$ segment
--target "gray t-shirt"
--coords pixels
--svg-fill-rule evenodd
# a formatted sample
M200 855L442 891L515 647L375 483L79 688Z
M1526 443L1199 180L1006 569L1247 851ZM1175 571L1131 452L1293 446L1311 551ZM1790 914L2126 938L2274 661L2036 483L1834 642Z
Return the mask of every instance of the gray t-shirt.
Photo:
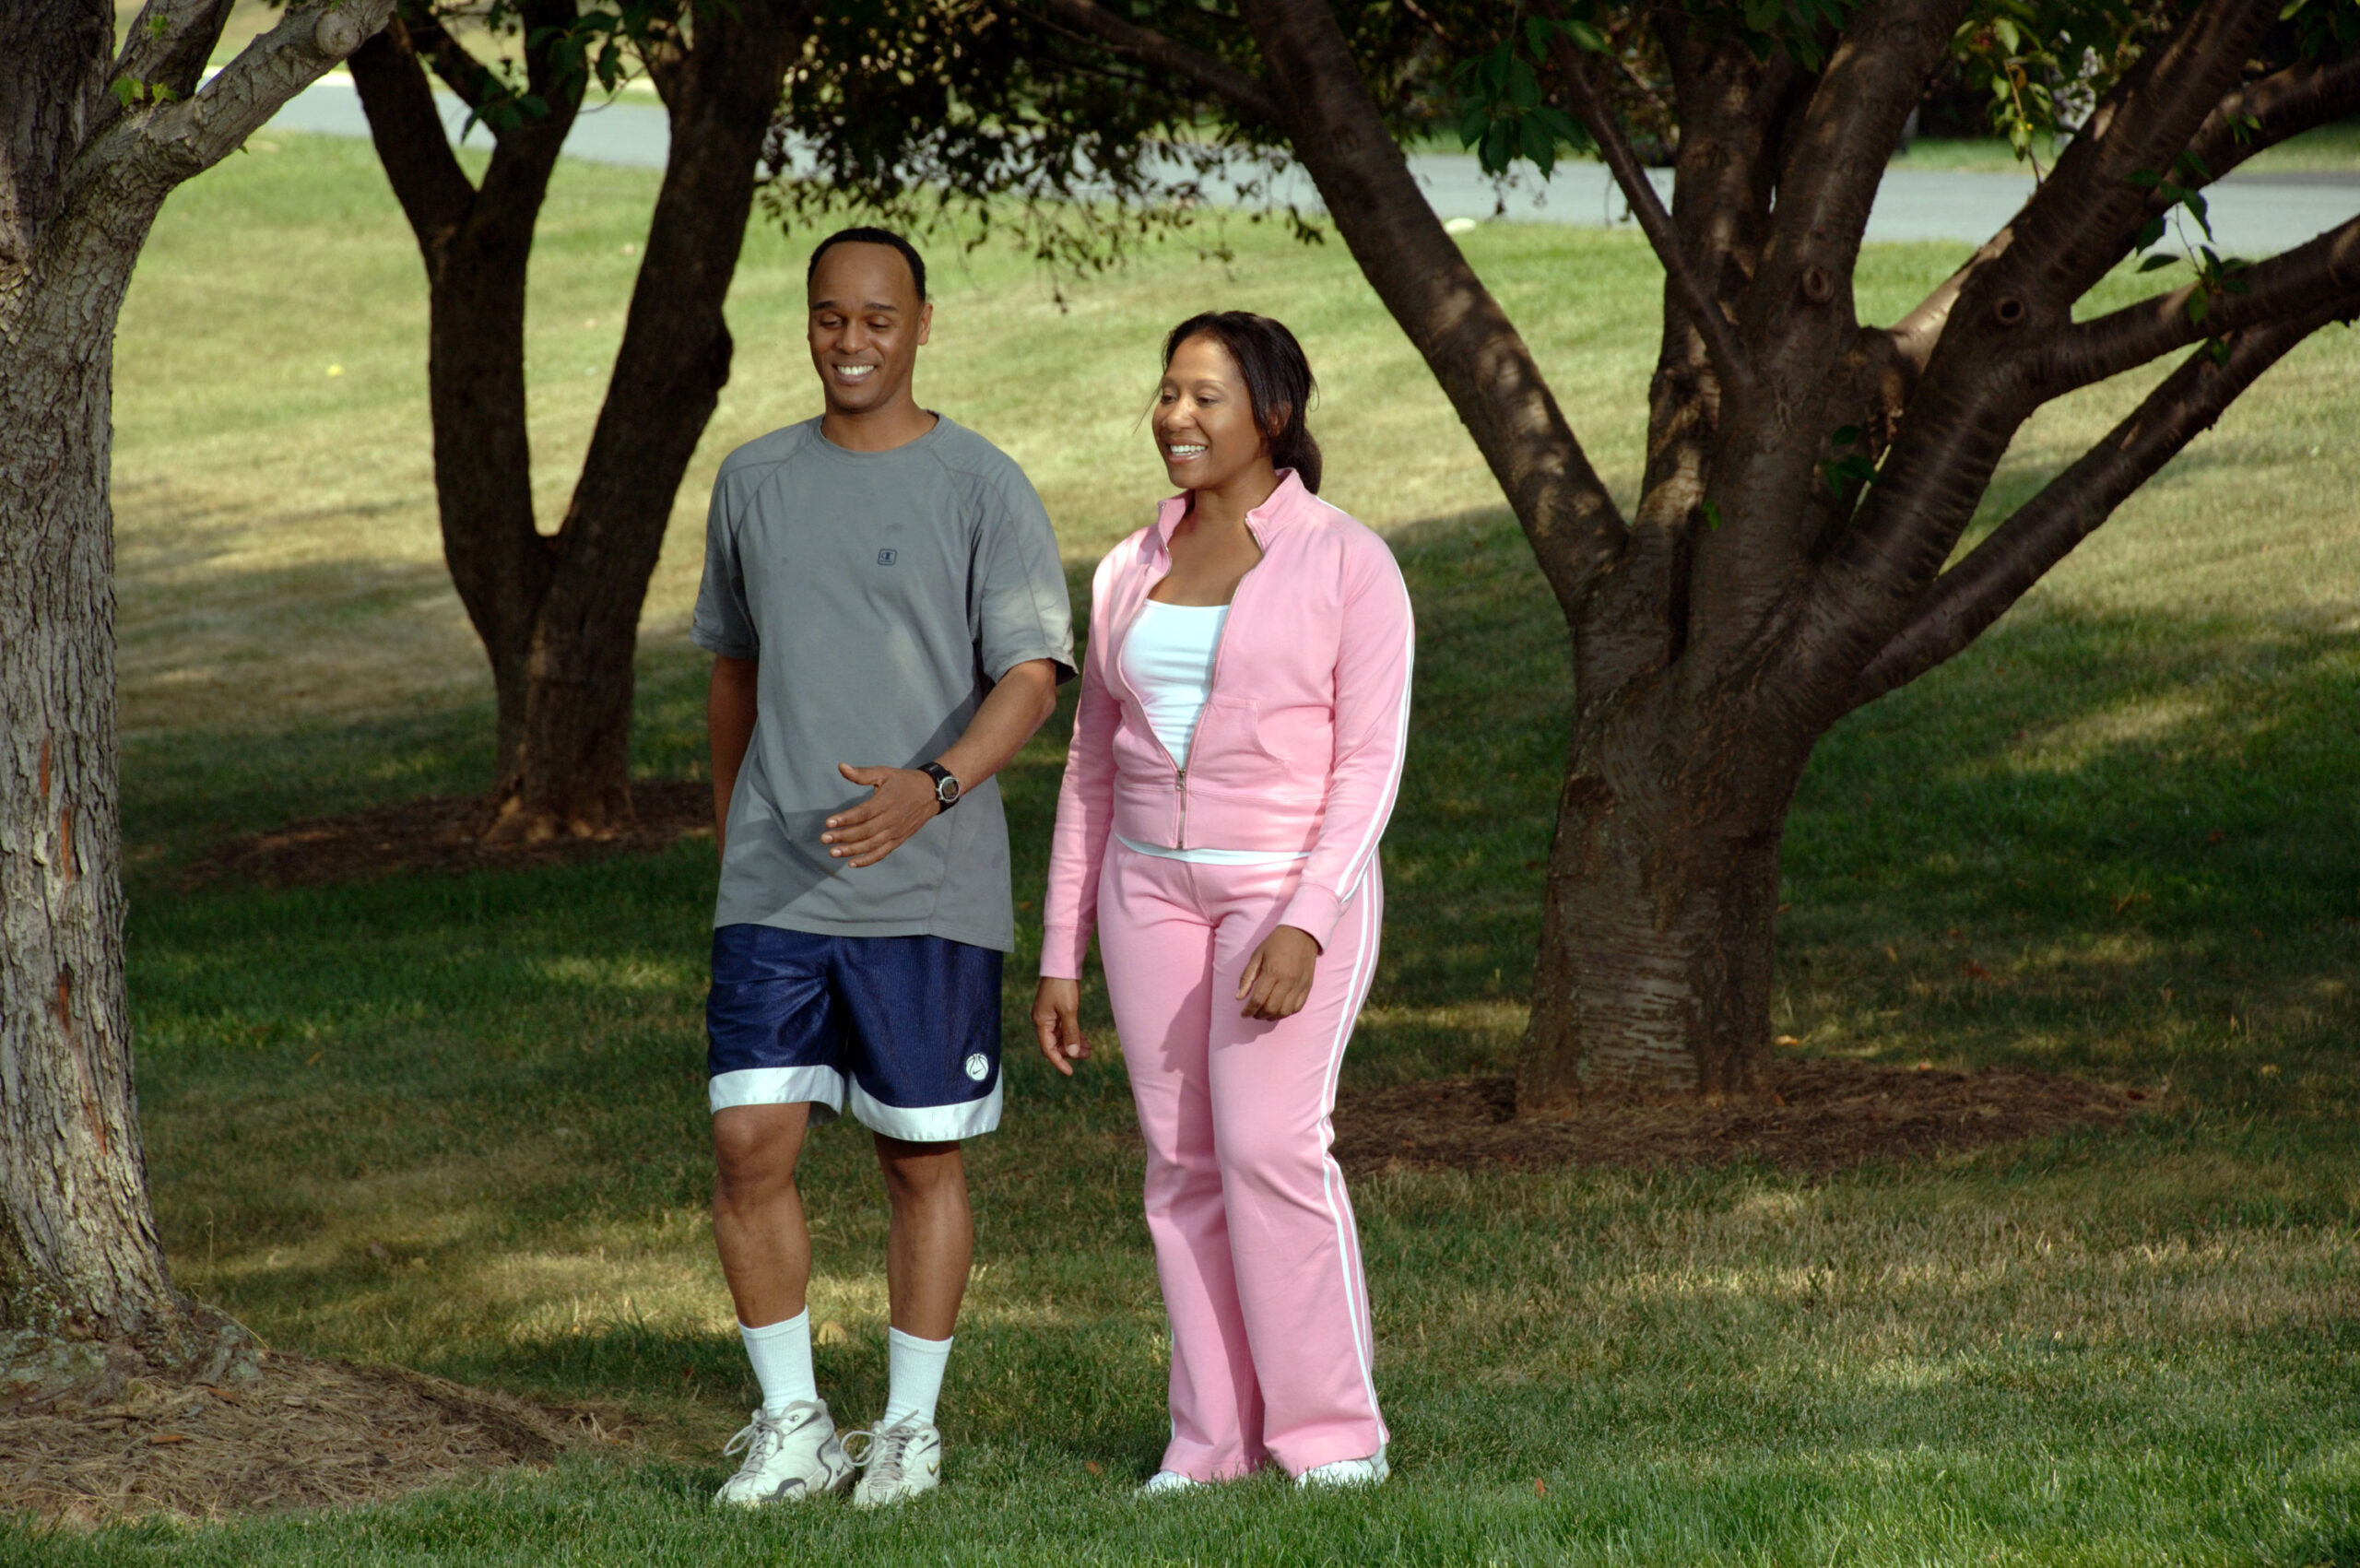
M820 840L825 818L870 797L837 772L837 763L914 767L934 760L964 732L992 684L1019 662L1055 659L1061 681L1073 674L1070 609L1056 537L1039 497L1015 463L981 437L944 418L918 440L883 453L854 453L825 440L818 419L773 432L732 452L716 477L708 520L706 566L690 636L714 654L759 661L758 721L730 807L714 924L751 923L829 935L932 935L1005 951L1014 945L1007 829L996 779L972 791L878 864L858 870L832 858Z

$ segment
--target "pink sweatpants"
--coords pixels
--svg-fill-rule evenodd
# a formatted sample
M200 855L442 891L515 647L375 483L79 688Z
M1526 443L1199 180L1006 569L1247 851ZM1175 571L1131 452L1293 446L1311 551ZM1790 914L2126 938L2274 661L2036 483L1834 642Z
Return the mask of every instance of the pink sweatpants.
M1172 1329L1171 1440L1162 1467L1204 1481L1241 1476L1272 1458L1290 1473L1375 1453L1387 1439L1373 1387L1372 1330L1356 1229L1341 1171L1329 1154L1338 1069L1377 960L1383 894L1375 860L1319 960L1307 1006L1284 1020L1245 1020L1234 993L1247 959L1274 928L1299 876L1295 866L1211 866L1145 855L1111 843L1102 877L1097 931L1115 1017L1146 1144L1145 1208Z

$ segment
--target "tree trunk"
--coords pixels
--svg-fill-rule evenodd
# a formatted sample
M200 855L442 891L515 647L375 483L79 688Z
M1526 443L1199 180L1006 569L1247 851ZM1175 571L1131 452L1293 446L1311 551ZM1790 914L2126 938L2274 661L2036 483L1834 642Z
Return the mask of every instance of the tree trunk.
M252 1338L220 1315L193 1307L171 1286L149 1203L134 1086L124 972L110 490L112 347L117 317L136 258L169 191L231 150L286 98L354 47L382 18L385 0L354 0L335 8L295 6L203 94L194 88L229 7L219 0L150 5L118 57L106 0L0 0L0 1403L42 1397L108 1376L125 1356L216 1379L252 1356ZM131 104L113 99L109 82L134 84Z
M1781 836L1797 768L1779 770L1753 748L1735 751L1732 765L1748 775L1733 799L1649 770L1669 749L1628 731L1620 748L1591 735L1577 742L1563 792L1549 865L1531 1016L1517 1074L1516 1104L1520 1115L1561 1110L1599 1091L1714 1099L1758 1091L1771 1050L1769 1011Z
M461 171L433 106L425 60L463 88L467 81L429 14L415 7L354 57L353 69L378 151L418 238L428 272L432 318L429 369L438 496L447 563L491 664L498 703L498 774L488 802L487 836L528 841L609 834L630 824L629 748L637 623L678 486L728 375L733 348L722 312L750 212L758 160L791 51L808 19L808 6L771 0L700 12L692 38L663 45L650 64L671 121L669 154L611 383L568 513L554 534L539 533L532 510L524 354L525 284L536 222L579 98L552 77L546 41L527 45L527 66L550 114L502 132L480 188ZM526 8L530 28L554 27L572 7L555 5L547 18Z
M118 234L76 246L53 227L34 263L0 298L0 341L6 345L6 373L0 386L0 1329L108 1338L144 1336L185 1310L170 1282L148 1200L122 972L109 460L112 333L151 207L114 217Z

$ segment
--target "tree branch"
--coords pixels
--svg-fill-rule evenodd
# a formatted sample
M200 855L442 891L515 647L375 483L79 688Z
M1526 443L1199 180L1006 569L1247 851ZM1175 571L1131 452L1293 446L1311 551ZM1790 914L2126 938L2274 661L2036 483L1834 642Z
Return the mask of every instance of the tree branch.
M2303 60L2230 94L2210 113L2187 148L2201 163L2209 179L2216 180L2260 152L2304 132L2360 112L2360 51L2335 61ZM2172 205L2151 194L2150 210L2158 212ZM2248 118L2258 123L2239 135L2238 123Z
M1570 619L1579 614L1600 573L1618 558L1629 535L1611 496L1596 473L1523 340L1444 229L1391 136L1328 0L1245 0L1245 14L1287 111L1282 124L1297 158L1311 175L1339 233L1383 303L1420 351L1480 448L1531 542L1540 565Z
M128 77L144 85L166 87L182 98L195 90L235 0L148 0L126 31L111 72L111 78Z
M237 148L291 97L351 53L380 29L392 9L393 0L324 0L321 4L289 5L276 26L254 41L191 98L126 115L86 154L107 159L126 155L148 171L183 181Z
M407 31L411 53L431 69L446 88L473 112L479 113L498 86L491 69L477 59L451 34L430 6L398 3L396 18Z
M2264 322L2230 335L2226 362L2216 362L2209 351L2192 356L2094 447L2053 479L1972 551L1935 580L1918 610L1858 676L1847 702L1853 709L1911 681L1965 648L2196 436L2215 423L2229 404L2296 344L2329 322L2360 315L2360 289L2295 316Z
M1612 108L1590 81L1580 52L1561 29L1552 39L1551 60L1581 122L1595 139L1633 214L1665 268L1672 288L1705 346L1717 374L1731 395L1741 395L1752 386L1752 371L1729 318L1698 277L1654 185L1640 163Z
M2237 277L2248 291L2212 293L2201 324L2190 320L2189 304L2205 288L2200 280L2074 326L2044 355L2049 363L2039 383L2048 395L2059 395L2131 369L2180 348L2284 315L2301 314L2321 298L2338 298L2360 288L2360 217L2298 247L2245 270Z
M1038 14L1052 22L1089 36L1112 52L1168 72L1219 98L1242 115L1279 128L1287 123L1281 107L1268 85L1216 58L1150 29L1124 20L1090 0L1034 0Z
M1761 277L1748 304L1748 325L1790 319L1800 324L1830 318L1830 311L1793 309L1798 298L1821 306L1849 291L1849 282L1871 206L1890 156L1966 7L1966 0L1882 0L1858 9L1820 77L1783 169ZM1852 324L1847 312L1838 325L1847 334Z
M2268 0L2203 0L2165 41L2146 53L2108 94L2032 198L1969 265L1947 302L1937 297L1912 324L1913 335L1939 337L1876 484L1815 584L1814 647L1803 661L1817 676L1844 680L1870 663L1914 616L1965 531L2014 432L2043 398L2045 352L2071 325L2071 308L2126 250L2148 193L2130 178L2143 169L2168 170L2172 160L2234 83L2248 51L2277 10Z
M2133 182L2142 173L2170 177L2176 159L2234 86L2248 54L2277 13L2270 0L2207 0L2161 44L2149 50L2106 96L2005 231L2012 238L2004 270L2025 312L2019 312L2027 333L2064 327L2072 304L2126 253L2139 227L2148 219L2152 191Z
M2360 54L2331 62L2302 61L2231 94L2213 109L2188 147L2213 182L2261 150L2308 130L2360 111ZM1892 328L1897 348L1922 370L1930 358L1951 310L1968 279L2005 253L2014 230L2012 223ZM2143 217L2160 216L2176 204L2155 192L2148 193ZM2249 118L2259 123L2239 135L2237 122Z
M398 15L350 57L349 67L382 165L431 268L437 247L466 220L477 193L454 152L406 20Z

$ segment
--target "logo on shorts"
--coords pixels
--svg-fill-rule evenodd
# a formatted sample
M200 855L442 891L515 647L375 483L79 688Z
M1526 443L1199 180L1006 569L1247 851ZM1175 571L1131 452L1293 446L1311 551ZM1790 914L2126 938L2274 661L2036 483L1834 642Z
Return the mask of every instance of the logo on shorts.
M965 1059L964 1069L967 1077L973 1081L983 1082L990 1074L990 1062L983 1052L971 1053Z
M897 559L897 551L892 548L881 548L878 551L877 560L878 564L887 566L895 565Z

